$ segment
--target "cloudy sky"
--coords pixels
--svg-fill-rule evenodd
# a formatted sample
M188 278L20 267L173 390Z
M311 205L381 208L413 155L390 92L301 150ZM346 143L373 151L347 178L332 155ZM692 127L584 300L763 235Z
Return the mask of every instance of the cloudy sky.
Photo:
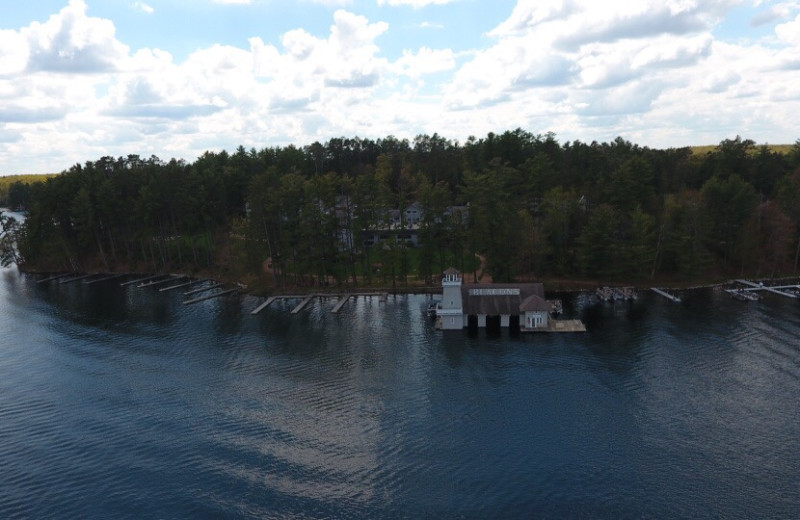
M607 141L619 136L639 144L660 148L713 143L740 135L760 143L793 143L800 134L800 0L139 0L0 0L0 174L57 172L87 160L131 154L193 160L204 151L321 142L334 137L408 137L435 133L457 140L520 127L534 133L554 132L558 140Z

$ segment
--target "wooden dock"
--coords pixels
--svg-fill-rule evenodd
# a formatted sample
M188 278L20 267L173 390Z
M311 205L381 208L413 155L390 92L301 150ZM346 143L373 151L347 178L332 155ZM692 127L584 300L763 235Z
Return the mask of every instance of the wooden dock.
M349 300L351 296L352 295L346 294L341 297L332 310L331 313L336 314L338 314L341 310L345 303L346 304Z
M176 281L183 279L184 277L180 276L176 277L170 276L169 277L161 280L156 280L144 283L137 285L137 288L144 288Z
M145 282L159 278L165 276L164 274L155 274L157 275L152 275L145 277L129 281L121 283L120 285L122 286L126 286Z
M575 319L570 319L568 320L549 320L548 332L586 332L586 328L582 321Z
M388 297L388 292L364 292L362 293L346 293L342 294L326 293L317 293L306 295L276 295L270 297L251 312L251 315L256 315L276 301L280 299L302 299L302 301L289 312L292 314L297 314L311 302L315 298L321 298L338 297L339 299L332 310L331 313L339 313L346 302L352 298L361 296L368 297L378 297L380 302L385 302Z
M59 280L59 284L64 284L73 282L85 279L96 275L94 274L85 274L73 277Z
M300 312L312 299L318 296L319 295L314 294L310 294L312 295L309 295L293 309L290 313L292 314L296 314Z
M791 286L771 287L760 284L755 283L747 280L737 279L735 282L748 286L745 290L752 291L764 290L782 296L793 299L797 299L798 295L779 290L782 288L790 288L796 286Z
M255 315L259 313L263 310L271 305L278 297L274 296L273 296L271 297L270 297L264 302L251 312L251 315Z
M195 294L208 291L219 288L223 286L223 284L219 283L217 283L210 286L205 287L192 290L182 293L186 296L189 296Z
M668 293L660 289L656 288L651 288L652 291L666 298L671 301L676 303L680 303L682 302L681 298L678 297L674 295Z
M127 275L127 273L118 273L114 274L109 274L106 276L102 276L102 277L90 280L84 280L82 283L87 285L119 278Z
M159 292L164 292L180 288L182 288L190 286L196 282L190 281L189 282L185 282L180 284L175 285L164 288L159 289Z
M69 274L67 273L60 273L62 274L53 275L37 281L36 283L43 283L60 279L69 276Z
M537 328L520 327L520 332L528 333L531 332L555 333L568 332L586 332L586 328L584 323L577 319L571 319L561 320L549 319L547 327Z
M182 302L186 305L189 305L197 303L219 297L233 293L239 291L235 287L234 289L230 289L215 293L211 295L208 295L188 300Z

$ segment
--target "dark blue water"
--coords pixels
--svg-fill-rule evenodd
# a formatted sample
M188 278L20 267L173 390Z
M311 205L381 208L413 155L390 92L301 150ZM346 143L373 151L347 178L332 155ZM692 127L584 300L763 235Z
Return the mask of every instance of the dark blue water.
M425 296L399 296L384 303L366 297L351 301L338 316L330 313L334 300L316 302L296 316L288 312L296 302L278 303L258 316L248 314L260 301L249 297L215 300L184 307L180 293L119 286L119 280L94 285L43 283L9 270L0 272L0 518L799 518L800 504L800 304L774 296L755 304L736 302L713 290L689 292L681 306L647 294L635 306L593 307L583 297L567 300L567 310L588 322L588 334L493 336L437 332L424 316Z

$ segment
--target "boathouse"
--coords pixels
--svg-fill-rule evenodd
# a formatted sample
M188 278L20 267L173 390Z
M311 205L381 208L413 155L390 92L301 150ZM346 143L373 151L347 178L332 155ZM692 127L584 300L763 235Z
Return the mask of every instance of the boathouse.
M437 327L443 330L454 330L469 327L480 327L518 328L523 331L547 330L549 326L549 316L552 306L545 299L543 284L539 283L507 284L463 284L461 274L451 267L443 275L442 283L443 291L442 301L437 307Z

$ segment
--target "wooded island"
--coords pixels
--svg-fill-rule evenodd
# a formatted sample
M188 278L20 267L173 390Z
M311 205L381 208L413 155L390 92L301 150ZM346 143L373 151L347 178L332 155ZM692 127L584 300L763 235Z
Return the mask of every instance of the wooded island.
M22 226L4 219L3 260L18 262L23 269L45 271L121 270L203 272L267 288L331 285L398 287L437 283L439 274L451 266L476 278L486 273L496 282L539 279L576 279L602 281L689 280L730 275L769 276L796 274L800 247L800 140L784 151L737 137L700 154L686 148L658 150L639 146L620 138L608 143L558 142L553 134L535 135L519 129L458 143L436 135L421 135L410 141L389 136L383 139L337 138L321 144L204 153L192 163L133 155L78 164L46 181L15 188L15 206L28 212Z

